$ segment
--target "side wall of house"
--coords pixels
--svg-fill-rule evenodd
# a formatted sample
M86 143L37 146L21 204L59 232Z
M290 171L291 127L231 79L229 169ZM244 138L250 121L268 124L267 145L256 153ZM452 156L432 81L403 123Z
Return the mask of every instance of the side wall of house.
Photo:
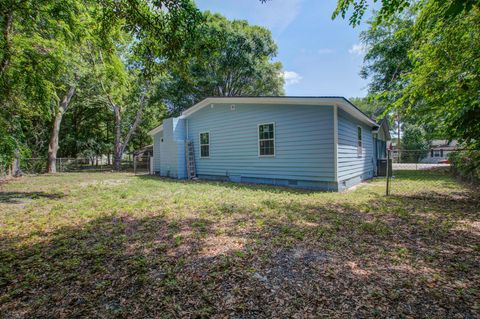
M156 133L153 137L153 173L156 174L161 174L161 163L160 158L161 160L160 154L161 144L163 137L163 131L161 131Z
M184 120L174 118L170 118L163 121L163 130L161 134L157 133L154 139L154 172L159 172L161 176L180 178L186 178L185 151L185 124Z
M374 177L374 167L376 161L373 148L373 143L372 128L365 124L354 118L344 111L339 109L338 114L338 178L339 190L344 190L366 179ZM359 125L362 129L362 151L360 156L357 151L357 128Z
M192 140L194 144L197 174L200 178L301 187L329 190L337 190L337 185L335 181L334 164L333 106L285 105L225 104L215 104L207 106L188 117L187 122L188 139ZM275 131L275 156L259 156L258 124L274 123ZM199 136L200 132L210 132L210 158L200 158Z

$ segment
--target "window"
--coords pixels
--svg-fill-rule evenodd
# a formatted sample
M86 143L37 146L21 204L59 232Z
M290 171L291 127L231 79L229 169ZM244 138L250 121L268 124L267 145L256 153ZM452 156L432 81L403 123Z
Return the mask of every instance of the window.
M357 156L362 156L362 129L359 125L357 128Z
M209 139L209 132L204 132L199 134L200 144L200 158L208 158L209 156L209 144L210 146Z
M432 150L432 157L443 157L443 150Z
M274 123L269 123L267 124L259 124L258 127L259 154L259 156L274 156L275 154Z

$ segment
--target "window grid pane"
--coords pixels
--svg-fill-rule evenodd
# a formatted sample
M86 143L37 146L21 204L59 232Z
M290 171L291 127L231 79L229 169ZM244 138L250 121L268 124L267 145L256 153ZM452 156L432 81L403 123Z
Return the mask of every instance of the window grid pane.
M201 148L201 157L209 157L209 146L207 145L202 145Z
M358 136L357 135L358 142L358 146L361 147L362 145L362 131L361 127L359 127L357 128Z
M200 133L200 157L209 157L209 133L207 132L203 133Z
M274 125L273 123L271 124L263 124L259 125L259 155L262 156L274 155L275 154L274 145Z

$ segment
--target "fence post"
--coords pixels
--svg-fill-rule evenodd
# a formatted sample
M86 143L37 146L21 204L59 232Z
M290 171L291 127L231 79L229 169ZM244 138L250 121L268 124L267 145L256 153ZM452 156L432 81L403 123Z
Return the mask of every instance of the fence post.
M136 157L134 154L133 159L133 163L134 175L136 175Z
M389 196L390 194L390 173L391 175L390 168L390 157L391 151L389 150L387 150L387 157L386 174L386 196ZM393 168L393 163L392 165L392 170Z

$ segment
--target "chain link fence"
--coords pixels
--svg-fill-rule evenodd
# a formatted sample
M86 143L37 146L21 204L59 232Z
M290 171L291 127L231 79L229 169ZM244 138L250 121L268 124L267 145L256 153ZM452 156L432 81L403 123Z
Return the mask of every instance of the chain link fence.
M56 168L57 172L100 172L113 171L114 169L113 163L106 158L56 158ZM121 171L132 172L140 174L149 173L150 167L150 156L132 156L131 159L123 159L121 162ZM20 160L20 169L23 174L42 174L47 173L47 158L25 158Z
M456 174L455 168L452 164L452 159L464 157L464 151L459 149L432 149L428 150L389 150L387 156L391 165L384 169L389 170L386 180L386 195L397 195L406 192L414 187L417 189L423 189L427 192L434 192L437 187L441 183L455 183L455 179L463 177Z

